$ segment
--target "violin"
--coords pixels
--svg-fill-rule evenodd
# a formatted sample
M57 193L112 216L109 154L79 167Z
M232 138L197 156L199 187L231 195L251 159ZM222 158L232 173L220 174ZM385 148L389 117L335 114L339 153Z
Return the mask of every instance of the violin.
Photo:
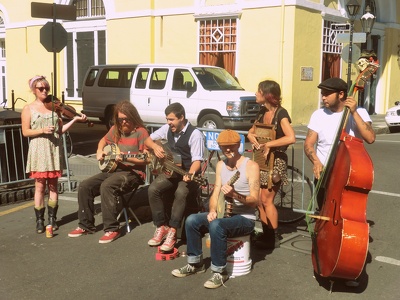
M44 101L44 103L45 107L49 110L55 111L59 117L64 117L70 119L75 118L73 117L77 116L81 117L82 115L76 112L75 108L70 105L65 104L56 97L52 95L48 95ZM93 123L88 120L87 119L86 124L87 122L89 127L93 127L95 123Z
M350 112L349 108L345 107L342 119L337 133L326 165L317 184L313 196L315 200L320 188L326 188L324 201L319 215L307 215L316 219L314 231L311 235L312 239L312 260L314 271L322 277L332 277L353 280L359 277L364 267L368 251L369 235L369 226L366 220L366 213L368 193L372 189L373 177L373 166L372 161L364 147L363 140L349 135L345 130ZM351 95L364 87L367 80L378 69L379 65L373 62L364 69L350 89L348 94Z

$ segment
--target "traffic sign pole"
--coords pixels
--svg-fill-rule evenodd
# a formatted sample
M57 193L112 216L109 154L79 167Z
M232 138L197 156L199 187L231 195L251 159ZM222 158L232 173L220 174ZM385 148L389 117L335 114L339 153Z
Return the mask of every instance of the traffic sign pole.
M64 48L66 44L66 37L64 41L58 39L56 44L56 31L59 33L66 34L65 30L60 25L56 22L57 16L61 19L72 20L76 20L76 7L73 5L69 5L51 4L36 2L31 2L31 16L39 18L48 18L53 20L51 27L51 47L51 52L53 52L53 96L57 96L57 58L56 54ZM41 42L44 47L49 51L50 51L48 48L50 48L44 35L43 39L41 35ZM41 30L41 34L46 35L45 25ZM55 26L59 25L58 27Z
M54 3L53 4L53 15L52 34L52 40L53 60L53 73L54 71L53 78L53 96L57 96L57 64L55 44L55 37L56 11L56 7Z

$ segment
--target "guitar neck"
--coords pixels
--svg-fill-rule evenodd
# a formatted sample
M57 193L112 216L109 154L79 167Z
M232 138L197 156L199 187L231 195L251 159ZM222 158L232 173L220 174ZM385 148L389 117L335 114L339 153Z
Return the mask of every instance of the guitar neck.
M105 156L105 159L115 159L117 155L118 156L121 156L123 158L133 158L137 157L138 158L143 156L143 154L112 154L108 156Z
M168 160L165 160L163 163L163 165L169 169L170 169L175 172L183 176L186 175L190 174L189 173L177 166L172 162Z

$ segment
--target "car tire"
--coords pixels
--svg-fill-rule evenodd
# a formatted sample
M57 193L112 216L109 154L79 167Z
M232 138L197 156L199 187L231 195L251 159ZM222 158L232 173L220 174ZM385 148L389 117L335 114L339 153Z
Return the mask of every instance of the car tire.
M224 129L224 125L223 121L221 117L213 114L207 114L202 117L199 122L198 127L213 129Z

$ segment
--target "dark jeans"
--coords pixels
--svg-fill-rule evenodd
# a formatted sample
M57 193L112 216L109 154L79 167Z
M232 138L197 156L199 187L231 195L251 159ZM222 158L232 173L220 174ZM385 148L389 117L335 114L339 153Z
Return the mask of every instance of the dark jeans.
M150 185L148 190L149 202L151 208L153 221L154 225L158 227L164 225L168 225L175 228L180 228L184 214L189 193L191 191L198 188L198 184L195 182L183 182L181 176L174 178L168 178L163 174L159 174ZM171 211L171 216L169 222L169 224L165 214L165 208L163 195L173 189L175 190L173 203Z
M119 193L125 194L134 188L143 183L143 181L137 173L129 171L118 171L113 173L99 173L81 182L78 189L78 199L79 211L78 209L79 227L89 231L95 231L94 204L94 198L100 195L101 197L101 207L103 219L104 231L115 231L119 229L119 223L117 219L119 205Z
M202 243L202 227L208 228L211 240L211 270L215 272L221 273L225 270L226 264L227 238L249 235L254 229L255 222L252 220L239 215L235 215L229 218L214 219L210 224L207 219L208 212L203 213L193 214L186 219L185 226L186 230L188 263L191 264L201 263L203 258Z

